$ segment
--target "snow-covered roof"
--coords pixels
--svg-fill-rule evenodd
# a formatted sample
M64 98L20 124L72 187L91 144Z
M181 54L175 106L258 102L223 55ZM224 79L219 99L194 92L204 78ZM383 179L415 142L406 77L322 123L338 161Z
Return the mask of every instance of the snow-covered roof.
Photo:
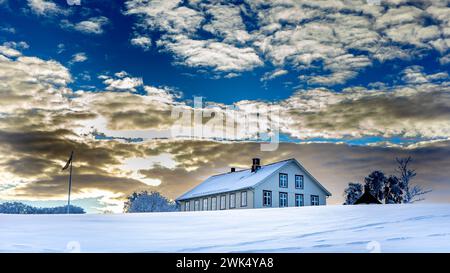
M289 159L266 165L262 165L260 169L256 172L253 172L249 169L221 174L215 175L210 177L200 184L176 199L177 201L226 192L234 191L253 187L257 184L265 179L282 167L293 161L309 175L313 178L313 180L321 186L327 194L332 195L294 159Z

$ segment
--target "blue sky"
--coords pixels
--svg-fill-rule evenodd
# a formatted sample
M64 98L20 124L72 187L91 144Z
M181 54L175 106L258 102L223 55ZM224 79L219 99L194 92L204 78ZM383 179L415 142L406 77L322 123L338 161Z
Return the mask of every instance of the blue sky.
M80 158L80 175L87 182L75 190L75 196L93 211L100 207L117 209L124 195L135 189L154 187L172 198L216 171L222 171L232 164L245 167L247 159L226 156L217 163L213 152L201 154L211 146L219 155L242 144L249 154L258 153L256 135L264 132L248 130L231 142L213 130L204 139L213 143L201 148L197 140L186 140L170 134L173 123L170 114L177 106L192 112L192 98L199 96L220 114L225 114L225 106L235 105L245 114L254 114L254 107L279 111L278 128L282 145L278 153L261 154L268 162L290 156L300 156L319 172L333 157L346 151L350 164L358 164L353 157L383 166L384 159L392 160L395 155L412 153L424 160L428 157L440 160L435 147L446 147L450 136L450 83L449 79L450 51L450 9L448 1L382 1L378 4L363 0L321 1L205 1L81 0L79 5L70 5L66 0L0 0L0 99L0 140L0 153L6 159L0 160L0 199L29 200L35 202L64 202L63 174L55 173L71 148L85 152ZM339 182L329 182L338 192L349 179L362 179L364 165L355 177L341 177ZM427 168L428 181L442 181L442 174ZM324 152L328 144L340 151L332 155ZM171 179L190 180L184 184L175 186ZM42 189L55 186L55 194L47 194ZM309 155L299 152L306 147L315 147ZM21 164L32 164L27 172L20 169ZM361 159L360 149L367 149L367 158ZM199 149L197 156L188 158L194 149ZM148 164L127 164L128 160ZM329 179L336 174L329 173L322 178ZM126 188L119 178L130 184ZM243 117L236 124L245 124Z

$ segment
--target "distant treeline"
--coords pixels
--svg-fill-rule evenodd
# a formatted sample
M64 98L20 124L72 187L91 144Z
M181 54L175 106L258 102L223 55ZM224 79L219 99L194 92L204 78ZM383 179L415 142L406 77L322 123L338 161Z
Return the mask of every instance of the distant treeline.
M67 206L68 205L64 206L45 208L35 207L18 202L8 202L0 204L0 214L67 214ZM85 212L83 208L70 205L70 214L84 214Z

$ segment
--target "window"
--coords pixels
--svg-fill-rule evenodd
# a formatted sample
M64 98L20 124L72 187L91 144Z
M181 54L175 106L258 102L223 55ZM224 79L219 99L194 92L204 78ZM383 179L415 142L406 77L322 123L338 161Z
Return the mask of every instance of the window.
M222 210L226 209L226 196L224 195L223 194L220 198L220 209Z
M318 206L319 204L319 196L315 195L311 195L311 206Z
M304 206L304 198L303 194L295 194L295 206L300 207L300 206Z
M202 209L204 210L208 210L208 199L206 198L204 199L203 200L203 208Z
M284 173L280 173L279 176L279 187L286 188L288 187L288 175Z
M230 194L229 203L230 201L229 208L235 208L236 206L236 197L234 193L232 194Z
M212 197L211 200L211 210L217 210L217 197Z
M298 189L304 189L304 176L302 175L295 175L295 188Z
M267 207L271 207L272 205L272 192L270 191L263 191L263 206Z
M241 192L241 207L246 207L247 205L247 192L245 191L243 192Z
M199 200L195 200L194 207L194 211L199 211L200 209L200 201Z
M285 192L280 192L279 195L279 207L288 207L288 194Z
M185 211L189 211L190 209L190 202L188 201L186 202L185 203Z

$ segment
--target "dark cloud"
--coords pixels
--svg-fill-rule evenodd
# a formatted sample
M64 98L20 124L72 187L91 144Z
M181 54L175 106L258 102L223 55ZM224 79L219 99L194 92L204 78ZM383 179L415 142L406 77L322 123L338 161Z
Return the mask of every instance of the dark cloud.
M286 111L286 116L293 119L292 130L301 134L301 128L313 130L321 135L338 136L353 135L362 136L366 135L389 136L404 136L431 137L446 136L448 133L446 129L450 124L450 91L445 87L430 86L422 85L413 91L400 88L394 93L387 90L383 93L378 92L371 94L370 90L359 91L357 95L350 93L345 97L340 97L340 101L331 103L321 108L308 111L301 109L291 108Z
M30 177L35 177L41 175L47 171L56 173L57 169L55 169L52 161L47 159L27 156L29 157L24 157L17 159L11 159L4 164L8 167L9 172L13 173L17 175L25 178Z
M109 115L109 120L108 120L110 129L115 130L131 130L138 129L161 128L166 128L170 127L173 122L171 118L171 110L161 110L147 109L144 111L131 110L126 112L118 111L114 112Z
M71 138L71 131L57 130L59 131L23 132L10 132L0 131L0 151L4 154L15 155L10 160L0 161L0 167L19 177L26 178L30 181L14 189L14 196L22 198L47 198L65 195L67 190L67 175L59 170L73 148L76 152L76 168L74 174L74 193L80 193L95 189L123 195L139 189L158 190L169 197L174 198L196 185L211 175L223 172L228 172L230 167L249 168L252 157L261 157L264 164L292 157L297 159L326 187L333 193L329 203L342 203L342 191L349 181L363 181L364 176L374 170L382 170L388 174L395 173L395 157L412 156L414 159L413 166L418 174L415 183L435 190L427 196L428 201L447 202L450 195L450 184L447 167L450 163L450 142L437 142L409 148L388 147L352 146L344 144L321 144L317 143L305 144L282 143L275 152L261 152L259 143L235 142L231 143L204 141L154 141L133 144L114 141L77 141ZM173 169L159 164L144 169L139 172L147 178L162 180L160 186L148 186L142 181L122 171L122 159L153 156L169 153L177 164Z
M121 158L127 158L135 156L143 156L144 154L138 150L139 146L112 141L108 142L94 141L83 142L72 139L74 135L71 131L59 130L53 131L11 132L0 131L0 151L8 160L0 161L0 168L21 178L25 178L31 182L17 189L20 195L36 198L45 197L54 197L65 192L67 188L67 177L60 169L68 158L71 150L75 151L75 158L76 174L78 182L74 189L75 193L83 188L90 189L94 188L124 193L146 185L141 182L107 170L112 170L121 164Z
M109 191L113 193L123 193L123 197L127 194L140 189L149 189L148 185L134 179L123 177L118 177L105 174L77 174L76 169L73 177L72 192L75 193L82 193L87 190L102 190ZM57 196L65 196L67 192L68 175L58 174L47 179L39 180L26 184L27 185L17 187L15 191L18 198L33 196L35 198L47 198Z

